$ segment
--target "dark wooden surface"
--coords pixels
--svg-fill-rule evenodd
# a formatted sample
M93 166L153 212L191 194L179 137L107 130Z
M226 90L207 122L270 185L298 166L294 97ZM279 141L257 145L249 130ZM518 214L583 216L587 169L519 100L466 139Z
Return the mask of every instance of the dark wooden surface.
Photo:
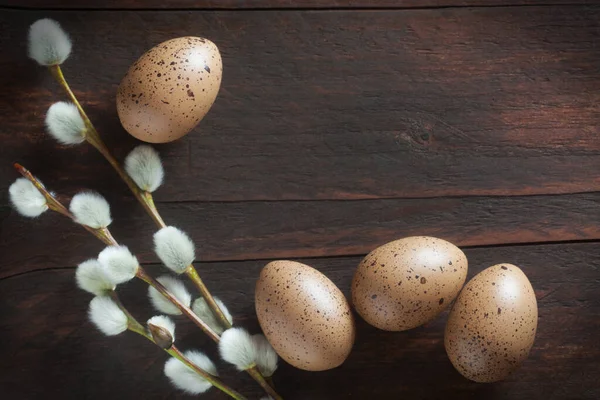
M89 0L82 2L74 2L63 0L2 0L2 5L13 8L22 9L158 9L178 9L227 10L302 9L399 9L473 6L484 7L492 7L516 5L571 5L594 4L594 0L346 0L302 0L298 1L288 0L142 0Z
M470 263L469 277L497 262L519 264L533 282L540 309L538 336L530 357L506 382L484 385L468 382L454 370L443 351L444 314L426 326L403 333L380 332L358 319L358 339L350 359L341 368L321 373L307 373L282 364L274 380L286 399L600 399L600 270L600 7L581 5L518 6L530 2L428 1L416 10L417 2L310 2L299 5L286 1L249 2L87 2L77 8L190 8L164 11L25 10L29 7L72 8L68 2L28 1L0 9L0 79L0 141L0 391L3 399L191 398L172 389L161 373L166 356L131 333L115 338L102 337L85 318L89 295L76 289L72 275L76 264L96 254L102 247L81 229L54 215L25 220L8 207L7 187L16 177L11 163L22 162L65 199L85 187L102 192L113 206L115 236L134 250L153 273L161 273L149 243L154 227L101 157L85 146L70 149L56 145L43 131L46 107L63 96L49 75L25 57L27 26L41 16L55 18L74 36L74 52L63 68L72 86L120 160L136 142L120 128L114 104L115 89L130 64L147 49L160 41L183 35L205 35L220 46L224 62L223 87L213 109L194 132L178 142L159 146L167 171L166 184L155 194L164 219L187 230L199 245L198 266L212 290L228 304L240 325L259 331L253 307L254 284L261 267L272 258L297 258L323 271L348 295L352 272L363 255L378 245L403 236L426 234L445 238L464 248ZM135 281L123 289L124 300L142 319L150 315L143 285ZM214 346L183 320L178 326L183 348L200 347L215 355ZM261 391L245 376L222 365L222 376L244 393L258 399ZM356 10L299 10L303 8L361 8ZM205 399L225 398L214 390ZM399 10L372 11L377 5ZM222 7L232 10L190 10ZM264 11L242 8L275 8Z

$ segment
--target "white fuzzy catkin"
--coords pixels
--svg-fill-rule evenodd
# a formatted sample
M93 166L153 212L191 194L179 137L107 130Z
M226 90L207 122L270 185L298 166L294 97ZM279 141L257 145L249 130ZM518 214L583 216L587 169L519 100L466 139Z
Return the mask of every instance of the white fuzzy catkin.
M161 284L182 303L189 307L191 302L191 295L186 288L183 282L173 277L166 275L157 278L157 281ZM153 287L149 285L148 295L151 302L157 310L163 313L173 315L181 315L182 312L164 296Z
M107 246L98 256L98 260L102 265L107 276L115 285L126 282L134 278L137 272L139 265L136 257L132 255L126 246Z
M149 145L140 145L133 149L128 155L125 160L125 169L127 173L142 190L149 192L154 192L162 184L164 177L164 171L162 163L157 151Z
M81 143L85 140L85 124L77 108L74 104L66 102L57 102L50 107L47 112L45 121L48 132L59 142L66 145L73 145Z
M90 303L88 312L90 320L94 323L101 332L109 336L117 335L128 329L128 319L126 315L113 300L112 301L109 297L100 296L93 298Z
M208 304L204 298L200 297L193 302L192 308L193 312L204 322L216 332L217 334L221 334L225 329L220 321L213 313ZM224 303L218 298L214 297L215 301L229 322L232 323L232 317L230 313Z
M257 334L252 336L252 339L254 343L256 355L255 362L261 374L266 377L271 377L276 371L278 363L278 356L274 349L263 334Z
M195 260L195 246L189 237L182 231L172 226L168 226L159 230L154 235L155 252L164 264L175 273L179 274L183 273L186 269Z
M248 332L242 328L230 328L221 334L221 339L219 343L219 351L222 358L227 362L234 365L238 370L242 371L246 370L256 362L256 349L252 338Z
M75 195L72 199L70 205L70 211L74 216L77 223L98 229L107 227L112 222L110 212L110 206L104 197L94 192L83 192Z
M24 216L33 218L39 216L48 209L48 206L45 198L41 192L30 181L25 178L19 178L9 187L9 193L11 202L18 213Z
M152 325L160 327L168 331L174 342L175 338L175 324L168 316L158 315L160 316L155 316L149 319L147 322L148 325Z
M164 372L174 386L190 394L200 394L205 392L212 387L212 384L205 380L202 376L198 375L195 371L175 358L171 358L165 363ZM201 369L214 376L218 376L216 368L210 359L204 354L198 351L185 351L184 356Z
M106 295L106 292L115 289L115 284L109 280L102 265L95 259L90 259L78 265L76 272L76 281L79 288L95 295L98 296Z
M30 26L29 32L28 43L29 57L35 60L41 65L48 66L62 64L69 56L72 48L72 44L70 39L66 33L61 27L59 23L51 19L39 19Z

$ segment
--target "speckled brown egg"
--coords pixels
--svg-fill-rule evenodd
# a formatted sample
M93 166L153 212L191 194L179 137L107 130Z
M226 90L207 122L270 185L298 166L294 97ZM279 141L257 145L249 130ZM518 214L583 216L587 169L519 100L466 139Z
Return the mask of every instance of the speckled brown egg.
M180 138L190 132L208 112L215 100L220 87L222 75L222 63L219 51L214 43L206 39L198 37L182 37L163 42L149 50L132 65L120 84L117 94L117 110L122 125L131 135L145 142L156 143L169 142Z
M403 331L419 326L433 319L453 301L464 284L468 268L467 258L459 248L444 240L432 237L419 236L400 239L381 246L369 253L358 266L352 282L352 302L358 313L370 324L380 329L391 331Z
M526 359L534 342L537 326L538 314L537 303L534 291L528 279L521 269L511 264L500 264L488 268L478 274L465 285L450 313L445 332L445 348L454 367L465 377L476 382L492 382L504 379Z
M342 364L349 354L353 345L355 336L355 325L349 304L340 289L324 275L312 267L294 261L275 261L266 265L262 270L256 286L255 303L258 320L265 335L281 358L297 368L310 371L320 371L334 368Z

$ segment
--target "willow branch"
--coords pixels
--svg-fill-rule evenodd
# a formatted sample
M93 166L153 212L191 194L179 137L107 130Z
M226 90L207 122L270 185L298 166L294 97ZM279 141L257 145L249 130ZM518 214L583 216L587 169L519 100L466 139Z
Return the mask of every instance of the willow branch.
M153 287L173 304L185 315L200 328L214 341L218 343L220 339L218 334L192 311L189 307L184 304L165 288L162 284L152 277L148 275L142 266L138 265L136 277L142 280ZM15 164L15 168L27 179L32 182L47 200L50 208L69 218L76 223L73 216L65 206L50 193L40 181L36 178L25 168L19 164ZM77 224L80 225L90 233L107 245L112 246L120 245L107 228L96 229L81 224Z
M214 386L218 388L233 398L241 400L246 400L243 396L234 390L228 387L221 381L212 375L207 372L203 370L195 364L188 358L174 345L171 348L164 350L172 356L176 358L190 368L200 375Z
M96 129L87 115L68 84L62 72L60 65L54 65L49 67L53 76L65 91L69 98L76 106L84 122L86 128L85 137L86 141L98 150L115 170L121 178L127 185L133 194L140 203L144 209L151 217L156 224L160 227L166 226L164 222L158 213L153 203L148 201L143 192L124 170L119 163L110 152L108 148L102 140Z
M256 366L254 366L246 370L251 377L257 381L264 390L275 400L283 400L282 398L275 390L267 381L262 375Z
M153 337L132 315L121 302L120 299L115 291L111 291L110 295L113 300L125 314L128 320L128 329L144 337L164 350L170 355L177 359L214 386L236 400L248 400L244 396L228 386L222 381L201 368L184 355L176 346L172 344L167 348L163 348Z
M60 65L54 65L49 67L51 73L77 108L84 121L86 127L85 140L98 150L115 170L158 227L163 228L166 226L155 205L151 193L142 190L137 185L125 171L111 153L102 140L99 134L71 89L62 72ZM230 328L231 324L226 317L202 280L194 266L190 265L187 270L187 275L192 281L206 301L211 310L218 318L225 328Z
M49 67L51 73L77 108L83 119L86 127L85 139L99 151L116 171L158 227L162 229L166 226L153 201L151 194L140 189L124 170L118 162L112 155L95 128L71 89L62 72L60 65L54 65ZM190 265L185 272L205 299L213 314L219 318L224 327L230 328L231 324L227 319L199 275L194 266ZM187 307L180 303L174 303L179 309L218 343L220 337ZM274 389L268 384L257 369L255 373L249 373L261 386L266 385L270 390L264 389L276 399L281 398L277 395L273 396ZM161 284L146 274L141 278L161 292L169 293ZM143 271L140 266L139 271Z

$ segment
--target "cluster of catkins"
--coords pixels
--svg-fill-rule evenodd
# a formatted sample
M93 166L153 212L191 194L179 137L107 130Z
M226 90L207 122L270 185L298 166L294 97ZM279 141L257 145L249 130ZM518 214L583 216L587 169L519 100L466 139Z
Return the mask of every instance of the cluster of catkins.
M100 252L96 258L82 262L76 269L76 280L79 287L95 296L89 304L89 318L102 333L111 336L131 330L144 336L159 344L157 338L151 332L157 329L171 342L160 345L165 349L171 349L175 340L175 323L168 315L182 315L181 310L172 299L166 297L150 284L148 296L154 308L164 315L153 316L144 327L136 321L117 298L117 289L129 281L137 277L141 267L135 255L125 246L116 244L107 228L112 222L109 204L102 195L92 192L81 192L72 198L68 211L62 212L87 229L108 235L114 243ZM191 308L194 313L220 337L219 348L221 357L241 370L257 367L264 377L271 377L277 368L278 356L262 334L252 335L242 328L234 327L227 329L215 315L203 297L194 298L183 282L174 275L164 275L156 278L179 303ZM30 57L46 67L62 63L70 53L71 43L68 37L55 21L44 19L33 24L30 31L29 44ZM192 368L184 363L181 358L171 358L165 364L164 373L176 387L192 394L201 394L214 385L197 371L204 371L212 376L218 376L215 365L203 352L192 350L182 353L186 360L199 368ZM154 249L157 256L168 269L180 276L195 261L195 245L186 233L173 226L165 226L154 234ZM144 193L152 193L163 183L164 170L158 154L151 146L141 145L131 151L124 161L124 171ZM76 105L59 101L50 107L46 116L46 125L49 133L61 144L74 145L84 142L87 127ZM60 212L49 199L54 199L38 180L19 178L9 188L10 199L15 209L21 214L28 217L37 217L49 209ZM223 302L215 298L216 302L231 325L232 318Z

